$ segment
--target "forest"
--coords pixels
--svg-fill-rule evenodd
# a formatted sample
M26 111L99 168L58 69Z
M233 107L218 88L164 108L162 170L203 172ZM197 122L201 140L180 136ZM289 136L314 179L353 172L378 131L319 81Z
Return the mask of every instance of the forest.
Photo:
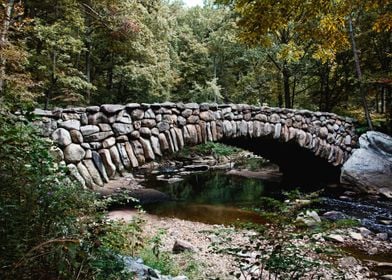
M27 106L47 108L110 103L179 101L243 103L334 112L355 117L361 121L365 119L363 107L367 107L375 125L384 130L390 127L391 111L391 38L392 34L391 3L385 0L371 1L301 1L293 0L281 2L268 1L205 1L204 7L188 8L180 1L140 0L105 0L3 1L0 63L0 87L2 102L14 107Z
M188 7L180 0L1 0L0 13L0 279L132 279L132 274L124 270L123 254L134 256L146 243L142 238L142 221L137 219L128 224L108 221L105 217L111 198L105 199L71 180L65 162L61 162L53 152L53 143L43 138L32 124L35 118L32 113L35 108L48 109L110 104L173 102L245 103L251 105L303 109L335 113L357 119L358 135L370 129L392 134L392 2L388 0L285 0L205 0L203 6ZM147 246L152 246L147 253L155 259L166 264L172 262L157 251L162 237L158 234ZM225 156L234 152L225 146L211 145ZM280 209L274 201L268 199L268 204Z

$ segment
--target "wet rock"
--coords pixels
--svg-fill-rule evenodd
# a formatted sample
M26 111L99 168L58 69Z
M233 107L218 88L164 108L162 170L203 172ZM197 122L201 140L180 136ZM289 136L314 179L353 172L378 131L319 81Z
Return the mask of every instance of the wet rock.
M362 191L370 193L379 193L381 188L385 194L388 190L392 192L392 137L382 133L372 131L362 135L359 140L360 146L343 165L340 179L342 183L352 184Z
M173 246L173 250L172 248L173 253L179 253L187 251L195 251L194 247L191 243L181 240L176 240Z
M209 170L209 166L207 165L186 165L188 166L184 166L184 170L187 171L207 171Z

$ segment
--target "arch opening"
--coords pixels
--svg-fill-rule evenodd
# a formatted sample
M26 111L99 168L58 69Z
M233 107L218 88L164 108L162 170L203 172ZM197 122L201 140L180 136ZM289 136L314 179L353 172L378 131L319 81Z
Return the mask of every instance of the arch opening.
M250 151L257 155L262 157L279 166L280 170L283 174L282 186L286 188L319 189L329 184L336 184L339 182L340 170L340 166L334 166L324 159L318 157L308 149L302 148L294 141L285 142L277 141L273 139L263 138L250 139L245 137L239 137L234 139L220 139L221 143Z

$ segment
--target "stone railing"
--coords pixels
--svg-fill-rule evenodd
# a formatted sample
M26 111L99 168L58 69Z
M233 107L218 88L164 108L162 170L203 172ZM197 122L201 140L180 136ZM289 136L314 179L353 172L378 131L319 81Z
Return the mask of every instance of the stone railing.
M342 117L335 114L311 111L252 106L244 104L203 104L190 103L186 104L165 102L160 104L142 104L132 103L125 105L112 105L92 106L84 108L60 109L51 111L35 110L35 114L41 117L37 124L41 129L44 136L50 137L61 150L61 157L66 163L72 175L84 185L90 188L101 186L115 176L163 156L165 154L177 152L186 145L195 145L209 141L217 141L242 137L250 139L267 138L283 142L294 142L336 166L343 164L351 154L352 148L358 145L354 127L353 119Z

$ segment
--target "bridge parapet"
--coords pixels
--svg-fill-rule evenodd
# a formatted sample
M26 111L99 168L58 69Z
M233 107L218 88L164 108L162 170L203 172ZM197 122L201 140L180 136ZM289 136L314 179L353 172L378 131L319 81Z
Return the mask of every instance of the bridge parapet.
M195 145L209 141L220 141L225 139L246 138L255 141L266 138L282 142L293 142L336 166L344 164L357 144L358 137L355 132L355 121L332 113L318 112L280 108L259 107L242 104L172 103L167 102L158 104L131 103L126 105L118 105L108 104L83 108L59 109L51 111L35 110L35 114L42 117L37 123L45 137L50 137L59 148L59 154L66 163L72 175L84 185L90 188L101 186L117 175L159 158L166 154L175 153L187 145Z

